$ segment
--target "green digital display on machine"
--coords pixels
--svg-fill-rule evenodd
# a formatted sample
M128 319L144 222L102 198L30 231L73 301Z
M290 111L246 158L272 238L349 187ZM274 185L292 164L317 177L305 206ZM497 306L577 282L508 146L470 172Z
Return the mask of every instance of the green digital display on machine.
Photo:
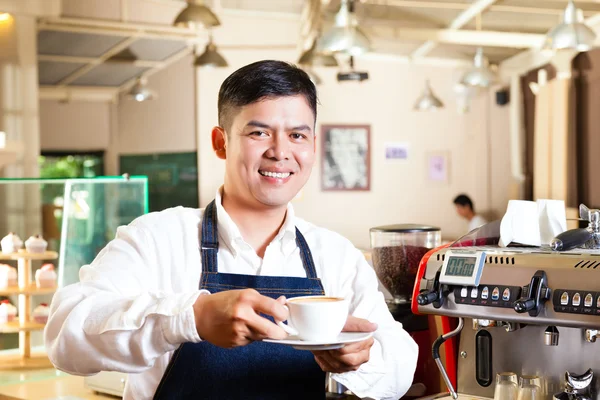
M453 276L469 277L473 275L477 258L475 257L467 257L453 256L449 258L447 267L446 271L446 275Z

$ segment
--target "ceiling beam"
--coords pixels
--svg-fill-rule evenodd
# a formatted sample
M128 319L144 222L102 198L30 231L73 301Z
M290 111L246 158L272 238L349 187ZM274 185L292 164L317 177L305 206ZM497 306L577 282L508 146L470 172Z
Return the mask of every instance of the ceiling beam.
M463 11L448 25L448 29L458 30L470 22L474 18L498 0L474 0L468 8ZM417 58L424 57L436 47L436 42L431 40L426 42L414 51L411 55L412 58Z
M88 87L66 87L44 86L40 86L38 94L40 100L52 100L65 102L74 101L89 101L112 102L117 101L118 92L118 88Z
M526 49L527 48L538 48L542 45L545 35L541 34L489 31L462 30L448 29L428 29L406 28L396 28L390 27L395 37L399 39L451 44L474 46L485 46ZM375 40L386 39L382 35ZM373 28L374 33L377 28Z
M462 11L470 7L471 3L447 2L442 2L423 0L365 0L366 4L391 6L401 8L430 9L440 9ZM546 7L538 7L523 5L508 5L494 4L488 7L489 12L490 11L525 14L532 14L558 16L564 14L564 4L554 8ZM595 14L599 10L584 10L584 15L589 16ZM594 4L600 7L600 1L596 1L588 4Z
M47 62L68 63L85 64L89 64L98 62L98 58L90 57L79 57L59 55L49 55L39 54L37 57L38 61ZM112 59L112 58L105 61L105 63L114 64L124 64L141 67L149 68L153 68L162 65L160 61L135 60L119 59Z
M204 30L197 30L185 28L181 28L155 24L146 24L101 20L97 20L81 18L64 18L42 18L38 23L38 31L45 30L80 33L86 33L128 37L135 36L140 38L169 39L181 41L193 41L197 40L199 36L203 38L207 35Z

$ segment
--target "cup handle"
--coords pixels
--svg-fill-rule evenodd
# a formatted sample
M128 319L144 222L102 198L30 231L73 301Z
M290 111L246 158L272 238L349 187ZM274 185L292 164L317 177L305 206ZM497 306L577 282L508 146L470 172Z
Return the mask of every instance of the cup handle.
M277 324L280 327L289 335L295 336L299 334L299 332L291 326L287 324L284 324L283 321L278 321ZM288 307L284 305L284 306L288 311L289 314L289 309Z

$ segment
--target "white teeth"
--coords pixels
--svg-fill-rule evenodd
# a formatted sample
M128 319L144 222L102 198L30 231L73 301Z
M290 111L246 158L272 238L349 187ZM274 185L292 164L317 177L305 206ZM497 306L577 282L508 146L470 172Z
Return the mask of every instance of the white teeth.
M289 177L290 175L290 173L280 173L264 171L259 171L260 174L264 176L270 177L283 179Z

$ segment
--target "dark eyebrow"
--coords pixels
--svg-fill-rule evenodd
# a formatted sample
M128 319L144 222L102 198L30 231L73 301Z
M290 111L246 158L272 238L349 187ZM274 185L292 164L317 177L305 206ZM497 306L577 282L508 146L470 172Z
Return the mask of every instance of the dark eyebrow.
M292 131L307 131L311 132L313 130L307 125L302 125L292 128Z
M270 129L272 130L272 127L266 123L254 120L250 120L246 125L246 127L253 127L257 128ZM312 130L308 125L304 124L292 128L289 130L294 131L305 131L312 132Z
M246 127L254 127L258 128L271 129L271 128L268 124L258 121L254 120L250 120L246 125Z

